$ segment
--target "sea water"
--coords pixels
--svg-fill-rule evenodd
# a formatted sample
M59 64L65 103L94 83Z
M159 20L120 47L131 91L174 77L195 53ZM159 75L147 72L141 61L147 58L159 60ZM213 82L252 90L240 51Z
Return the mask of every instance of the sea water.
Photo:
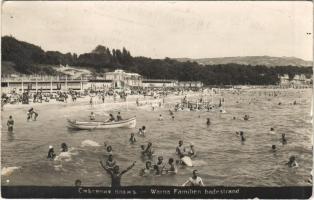
M135 98L130 97L131 101L127 106L123 103L107 103L90 106L88 100L84 102L32 105L36 111L39 115L37 121L26 121L26 113L31 105L15 106L5 106L1 116L2 120L1 153L2 171L10 169L10 173L2 173L2 185L22 185L73 186L76 179L80 179L85 186L110 186L110 176L104 171L99 162L106 158L104 143L112 146L114 158L122 171L136 161L136 165L122 177L122 185L182 185L191 175L193 170L197 169L206 186L300 186L311 185L308 181L312 167L312 127L310 114L312 90L294 90L276 90L280 93L277 97L269 96L270 92L262 90L258 92L254 90L243 91L240 95L227 92L223 93L224 101L223 106L227 113L211 112L174 112L175 120L171 119L168 109L175 102L179 102L182 97L172 96L165 98L166 105L152 111L151 107L146 105L136 108ZM140 145L152 142L156 156L163 155L165 163L171 157L176 159L175 150L179 140L183 140L185 147L193 143L198 156L193 159L193 167L179 166L177 175L140 177L139 172L145 165L145 161L141 158ZM133 129L77 130L67 129L67 119L86 120L93 110L98 120L106 120L109 112L115 115L121 110L121 115L125 118L136 115L138 125ZM144 124L147 130L146 137L140 137L135 133L137 141L134 145L129 143L130 132L135 132ZM285 165L291 155L295 155L299 164L298 168L289 168ZM53 145L58 158L53 161L47 159L48 145ZM6 122L11 114L15 122L13 133L8 133ZM69 153L61 154L60 146L64 141L69 147ZM241 142L235 131L243 131L246 138L246 142ZM285 146L280 141L282 133L285 133L288 142ZM272 152L271 147L274 143L277 147L277 153ZM211 126L206 126L206 118L211 118ZM250 116L250 120L244 121L242 117L246 114ZM271 127L275 128L275 134L268 134ZM161 113L163 117L163 122L158 120ZM291 105L296 99L297 105Z

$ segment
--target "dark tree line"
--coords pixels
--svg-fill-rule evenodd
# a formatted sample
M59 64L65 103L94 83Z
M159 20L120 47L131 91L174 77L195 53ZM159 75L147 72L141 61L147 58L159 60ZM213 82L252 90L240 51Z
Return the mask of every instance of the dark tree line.
M229 84L227 85L244 84L260 85L275 84L279 82L279 75L288 74L291 80L297 74L304 74L309 78L312 74L312 67L282 66L271 67L234 64L233 63L220 65L200 65L195 62L180 62L176 60L168 58L162 59L153 59L145 57L132 57L130 53L127 49L113 49L111 50L107 47L99 45L91 52L78 55L74 53L68 53L64 54L57 51L44 51L39 47L25 42L19 41L12 37L6 36L2 38L2 60L15 63L15 70L21 73L28 74L34 73L51 74L57 73L50 65L67 65L85 67L92 69L98 73L102 73L116 69L120 69L141 74L146 78L155 79L176 79L182 81L201 81L205 84L212 85Z

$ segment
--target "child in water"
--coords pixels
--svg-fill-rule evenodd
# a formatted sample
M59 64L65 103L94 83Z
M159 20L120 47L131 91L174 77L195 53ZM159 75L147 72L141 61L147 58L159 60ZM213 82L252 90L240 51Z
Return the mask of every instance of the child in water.
M297 162L296 163L296 159L295 156L291 156L289 159L289 160L290 161L285 164L289 166L287 167L293 168L297 168L299 166Z
M133 144L136 142L136 139L133 132L132 134L131 132L131 136L129 140L130 143Z
M49 148L47 158L51 160L53 160L56 156L55 152L54 154L54 150L53 146L49 146Z

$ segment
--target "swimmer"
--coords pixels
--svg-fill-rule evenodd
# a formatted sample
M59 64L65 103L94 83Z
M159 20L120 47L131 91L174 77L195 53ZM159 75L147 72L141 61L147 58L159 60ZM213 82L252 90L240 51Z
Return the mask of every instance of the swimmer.
M241 142L243 142L247 139L244 137L244 132L242 131L240 131Z
M174 160L173 158L169 158L168 162L164 169L164 171L168 174L175 174L177 173L177 169L174 164Z
M163 118L161 114L159 116L159 121L163 121Z
M152 166L151 161L146 161L145 166L145 168L141 169L140 174L140 176L146 176L151 175L154 171L153 167Z
M274 128L271 127L269 133L271 134L275 134Z
M116 166L116 162L117 161L113 160L113 156L111 155L109 155L108 160L106 162L106 167L111 170L114 170L112 169Z
M139 128L138 134L141 136L144 136L142 129L143 128Z
M111 178L111 187L120 187L121 185L121 179L122 175L129 171L129 170L133 168L136 162L135 160L132 165L127 168L127 169L122 171L121 173L120 170L120 169L118 165L116 165L113 169L113 170L108 169L106 166L104 166L102 162L100 162L101 166L110 174Z
M175 118L175 116L174 115L171 116L172 118L173 121Z
M285 133L282 133L282 137L281 140L283 145L287 144L287 140L285 136Z
M117 121L121 121L122 119L120 112L118 112L117 117Z
M111 114L109 114L110 119L109 117L108 122L112 122L116 120L115 119L113 115Z
M145 136L146 130L145 132L146 128L145 126L142 126L141 131L142 134L141 135Z
M107 155L111 156L109 155L113 155L113 153L111 145L107 146L106 150L107 150L106 154L107 152Z
M208 127L211 123L210 118L207 118L207 122L206 123Z
M154 165L154 169L156 170L156 175L161 175L163 170L165 166L163 162L163 156L159 156L158 159L157 163Z
M242 118L247 121L248 119L249 121L249 115L246 115Z
M130 143L133 144L136 142L136 139L133 132L132 134L131 132L131 136L129 140Z
M148 142L148 144L146 148L142 153L144 155L146 155L150 157L152 156L154 152L152 148L152 143L150 142Z
M186 156L184 155L185 153L185 147L183 146L183 142L181 139L178 144L179 144L176 148L176 153L180 158Z
M51 160L53 160L56 156L55 152L54 154L54 150L53 146L49 146L49 148L47 158Z
M9 118L7 122L8 130L8 132L13 132L14 121L12 117L13 116L9 116Z
M190 150L188 151L188 155L192 158L196 157L196 152L194 148L194 145L192 144L190 144Z
M94 113L92 111L90 115L91 116L89 116L91 121L95 120L96 117Z
M66 143L62 143L61 146L61 152L67 152L68 151L68 147Z
M299 166L297 162L296 163L296 159L295 156L291 156L289 159L289 160L290 161L285 164L289 166L287 167L294 168L295 168Z
M77 179L75 182L75 186L78 187L80 187L82 183L81 180Z
M275 152L277 151L276 146L277 145L272 145L272 152L276 153Z
M193 170L193 174L192 177L191 177L181 186L204 186L204 184L202 180L198 175L197 170Z
M233 120L236 120L236 117L233 117Z

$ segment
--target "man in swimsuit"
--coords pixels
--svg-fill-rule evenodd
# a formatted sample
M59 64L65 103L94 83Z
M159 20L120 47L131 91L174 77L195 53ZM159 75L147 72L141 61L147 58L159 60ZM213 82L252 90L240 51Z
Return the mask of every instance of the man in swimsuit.
M204 186L204 184L202 180L199 176L196 175L198 175L197 170L193 170L193 174L192 177L191 177L181 186Z
M146 161L145 166L145 168L141 169L140 174L140 176L148 176L152 174L154 170L152 166L151 161Z
M108 121L109 122L115 121L115 119L113 115L111 114L109 114L109 118L110 117Z
M90 120L93 121L94 121L96 116L95 115L92 111L90 115Z
M9 116L9 118L7 122L8 130L10 132L14 131L13 130L14 121L12 117L13 116Z
M131 132L131 136L129 140L130 143L133 144L136 142L136 139L133 132L132 134Z
M47 158L51 160L53 160L56 156L55 152L54 154L54 150L53 146L49 146L49 148Z
M164 171L168 174L175 174L177 173L177 169L174 164L174 160L173 158L169 158L168 162L164 169Z
M119 111L117 117L117 121L123 120L122 119L120 112Z
M68 151L68 147L66 143L62 143L61 146L61 151L63 152L67 152Z
M111 155L109 155L108 160L106 162L106 168L112 170L113 170L116 165L116 161L114 159L113 161L113 156Z
M185 151L185 147L183 145L183 141L181 140L180 139L179 144L176 149L176 153L180 158L185 156L185 153L184 155Z
M156 170L156 175L161 175L163 170L165 166L163 162L163 158L164 157L160 156L159 155L157 163L154 165L154 169Z
M124 169L121 173L117 164L113 169L113 170L108 169L106 166L104 166L102 162L100 162L101 166L110 174L111 178L111 187L120 187L121 185L121 179L122 175L129 171L132 167L133 168L136 162L136 160L134 163L125 170Z

